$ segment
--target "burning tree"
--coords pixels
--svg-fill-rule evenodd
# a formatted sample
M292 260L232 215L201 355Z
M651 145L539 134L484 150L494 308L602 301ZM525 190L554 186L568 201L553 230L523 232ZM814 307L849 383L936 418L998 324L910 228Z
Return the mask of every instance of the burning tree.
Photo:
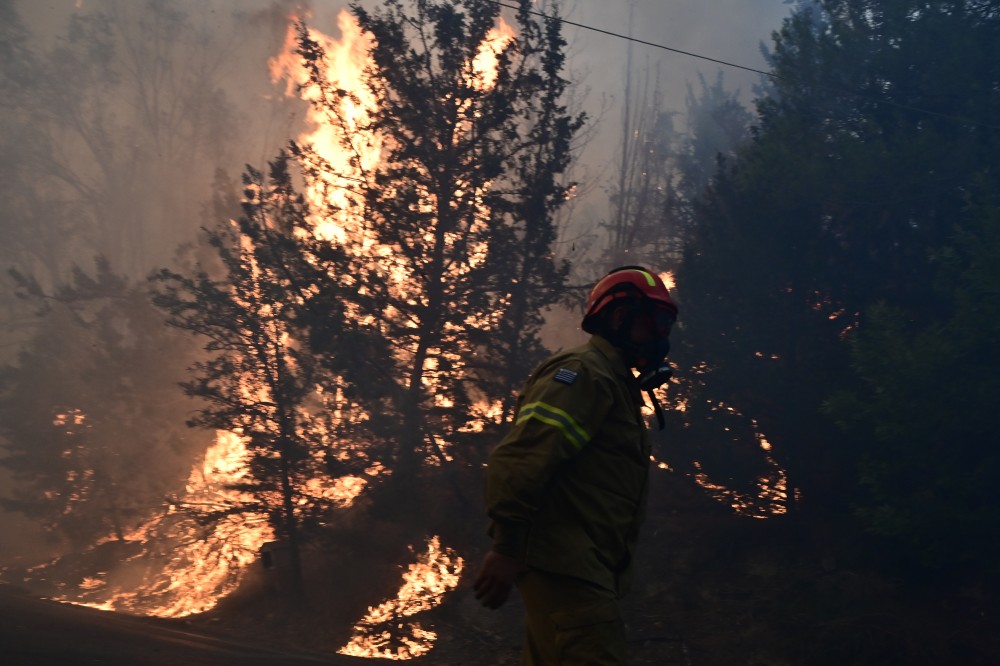
M313 33L300 25L298 50L304 61L302 89L336 140L292 146L305 166L312 194L325 207L318 228L347 251L315 261L334 284L315 293L317 302L348 289L350 317L372 323L391 345L390 353L369 359L391 402L384 418L399 425L392 458L394 506L415 508L428 497L417 482L429 459L436 469L449 469L457 458L473 467L482 453L455 445L464 437L502 420L510 409L513 390L542 352L537 336L542 321L537 313L559 297L567 271L551 255L555 235L553 216L569 192L558 179L569 163L569 141L583 119L570 116L561 102L567 82L561 78L563 42L558 21L536 22L525 0L516 14L517 35L501 18L497 4L480 0L445 2L390 0L374 13L352 4L351 12L367 42L368 63L358 86L342 79L336 60Z
M247 169L242 216L206 234L223 270L219 275L199 265L186 275L164 269L158 275L155 303L169 314L170 324L203 336L208 358L195 365L184 391L207 402L191 424L236 434L245 448L246 471L228 484L235 494L192 494L173 503L209 522L224 523L235 516L267 516L275 535L289 544L300 581L299 549L307 533L330 522L330 511L345 499L332 479L359 466L376 467L398 520L411 516L435 494L416 491L432 467L445 470L458 457L478 463L475 451L461 451L461 440L504 418L515 385L540 353L538 311L558 296L566 270L552 259L553 214L567 197L567 187L557 181L569 160L569 139L581 123L562 108L562 46L558 23L535 24L525 3L518 15L520 34L515 38L492 4L478 1L457 5L418 2L413 16L395 1L374 16L354 7L357 33L370 35L364 87L333 85L324 49L301 26L298 46L305 59L305 83L319 93L313 100L352 156L341 160L315 145L293 147L304 168L311 205L294 190L285 154L272 163L268 177ZM412 520L411 527L433 529L428 520Z
M226 274L218 281L201 266L193 278L163 269L156 277L160 289L153 301L169 314L169 324L203 336L209 358L193 366L194 378L182 384L186 393L208 402L190 424L239 434L246 446L250 472L231 488L240 492L236 501L186 507L214 521L235 514L265 514L278 538L286 541L290 551L296 590L301 590L300 548L304 530L322 522L346 497L335 484L325 482L334 470L343 472L346 451L330 446L340 387L292 335L292 325L315 280L296 272L309 267L293 258L295 230L304 228L309 217L308 205L293 189L284 154L272 163L268 179L250 167L244 177L244 215L207 233L209 243L216 251Z

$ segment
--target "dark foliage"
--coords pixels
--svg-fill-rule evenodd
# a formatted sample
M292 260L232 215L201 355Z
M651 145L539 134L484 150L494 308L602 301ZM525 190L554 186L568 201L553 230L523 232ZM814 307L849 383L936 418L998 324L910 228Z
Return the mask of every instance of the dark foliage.
M1000 101L1000 17L982 3L833 0L803 5L777 33L771 59L776 77L758 104L760 118L753 140L722 168L695 208L695 227L679 278L684 294L686 355L704 361L710 396L756 418L802 502L791 504L811 521L903 537L888 559L894 564L935 561L937 570L956 574L989 564L974 539L983 537L997 506L980 471L995 468L995 454L980 428L997 393L987 366L970 361L994 320L986 297L992 278L982 267L990 253L992 208L968 205L981 174L995 172L999 131L991 122ZM827 410L822 407L832 394L855 396ZM829 414L854 427L839 430Z
M202 399L206 405L190 420L191 425L240 434L248 449L248 474L231 488L243 494L234 505L214 508L190 507L208 519L221 518L233 512L265 514L279 539L289 544L299 586L299 550L305 533L327 523L341 502L324 492L335 477L361 471L370 462L361 447L345 445L339 437L356 422L350 419L338 423L334 415L352 406L339 390L342 386L292 333L294 322L302 318L308 291L315 289L315 270L297 256L296 232L309 229L310 208L292 186L285 154L273 162L268 177L249 167L244 178L243 216L207 231L207 238L225 269L217 280L199 265L191 277L163 269L156 277L157 289L153 302L169 314L168 324L199 336L209 357L192 366L192 378L182 384L186 394ZM325 312L323 330L343 330L342 311Z

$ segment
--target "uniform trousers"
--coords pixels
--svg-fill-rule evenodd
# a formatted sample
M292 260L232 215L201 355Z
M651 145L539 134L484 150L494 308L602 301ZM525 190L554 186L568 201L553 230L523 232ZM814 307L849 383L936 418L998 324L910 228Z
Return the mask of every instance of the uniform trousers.
M625 628L620 611L617 595L613 592L578 578L529 569L518 576L517 585L525 607L526 637L521 666L623 666L626 662Z

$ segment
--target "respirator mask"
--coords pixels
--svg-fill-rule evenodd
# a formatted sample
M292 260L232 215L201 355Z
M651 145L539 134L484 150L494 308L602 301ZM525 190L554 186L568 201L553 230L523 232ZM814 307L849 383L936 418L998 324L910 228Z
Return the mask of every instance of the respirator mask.
M672 371L666 359L671 349L669 337L675 318L673 313L663 308L654 307L649 309L644 309L631 317L628 323L630 329L636 317L649 317L648 321L653 336L651 340L642 344L629 341L630 351L635 359L635 366L639 373L637 380L642 391L646 391L652 401L659 426L661 430L665 427L665 420L660 404L654 393L656 389L667 383L672 376Z
M630 341L630 346L636 361L635 367L639 372L639 382L643 390L652 390L664 384L672 374L666 361L671 348L669 336L675 320L674 314L664 308L646 308L635 316L648 318L648 325L653 336L651 340L641 344Z
M646 391L652 391L667 383L672 376L672 371L668 363L665 359L645 370L639 373L638 380L641 390Z

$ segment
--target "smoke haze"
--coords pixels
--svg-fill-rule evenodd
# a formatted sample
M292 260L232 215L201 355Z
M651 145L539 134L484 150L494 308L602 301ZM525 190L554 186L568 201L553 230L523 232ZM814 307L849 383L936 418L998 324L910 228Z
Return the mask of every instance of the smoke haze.
M10 363L36 326L32 310L13 297L15 286L5 272L12 267L48 288L66 279L73 265L91 266L94 255L108 256L113 270L140 280L154 268L172 263L179 245L194 241L198 229L228 212L218 199L234 191L244 163L260 167L303 129L303 103L285 96L283 86L269 80L267 61L279 52L293 11L321 30L336 35L336 17L347 2L194 1L137 3L112 0L2 0L4 49L13 56L2 66L6 89L0 138L9 162L0 173L5 205L0 222L0 260L5 268L0 303L4 316L2 360ZM562 13L570 21L756 68L765 68L760 48L789 10L784 0L636 1L577 0L563 5ZM586 193L565 222L562 252L574 260L601 243L599 224L608 217L608 183L621 135L621 116L628 41L567 25L568 75L574 80L579 107L589 115L589 132L573 174ZM664 108L683 113L688 87L699 75L714 79L718 65L636 43L632 48L633 76L639 78L658 68ZM24 530L24 520L2 514L1 530L26 534L19 544L6 544L0 558L11 558L43 536ZM724 71L726 88L741 88L743 101L758 76L730 68ZM573 340L575 320L549 341L559 347ZM538 10L547 11L552 3L538 2ZM571 242L589 235L592 244Z
M214 170L222 169L233 178L246 162L259 167L300 130L303 109L268 80L267 61L279 51L291 12L305 15L310 24L333 35L344 2L203 2L141 3L100 0L33 2L11 2L28 35L27 48L35 57L29 119L43 130L60 149L51 151L35 178L52 178L57 166L67 171L46 189L77 213L69 237L62 233L57 248L32 249L28 257L6 261L50 280L59 277L60 263L87 262L94 253L107 254L116 268L137 276L170 261L177 244L188 241L202 223L201 208L211 195ZM686 2L577 0L563 4L563 14L573 22L623 34L630 32L638 39L757 68L765 67L759 48L789 9L784 0ZM577 86L576 94L590 121L590 134L574 173L585 189L602 189L619 142L628 41L575 26L565 26L570 61L567 70ZM632 57L634 81L658 69L664 108L683 113L688 85L700 74L713 80L718 64L634 43ZM111 24L94 30L101 53L91 44L82 44L96 60L90 70L47 61L81 56L79 50L57 53L84 30L78 19L98 13L111 18ZM599 191L571 224L590 229L607 211ZM742 89L745 103L757 75L722 67L727 88ZM155 56L165 62L138 63L153 56L140 50L143 45L166 49ZM100 155L92 143L102 140L112 144ZM165 146L162 132L177 138ZM537 8L547 12L551 3L541 2ZM160 109L144 108L152 100ZM40 219L40 227L56 223Z

